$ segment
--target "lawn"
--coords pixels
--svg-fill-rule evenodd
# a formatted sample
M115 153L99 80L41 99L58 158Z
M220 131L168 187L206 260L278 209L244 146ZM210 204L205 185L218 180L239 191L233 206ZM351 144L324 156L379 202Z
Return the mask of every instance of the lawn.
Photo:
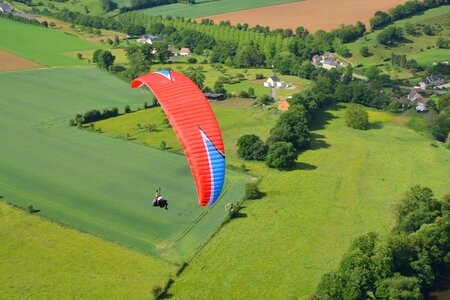
M135 107L150 99L150 95L141 90L131 90L127 83L94 68L59 68L34 71L4 73L0 75L1 112L0 125L0 138L2 142L2 154L0 158L0 188L3 196L16 205L24 207L30 204L41 210L38 214L122 245L174 262L181 262L189 258L216 230L226 217L225 203L238 201L244 196L244 185L249 177L229 171L227 175L226 186L223 195L213 207L198 207L195 188L189 167L184 156L157 150L119 139L109 138L96 133L69 127L67 122L73 115L93 108L102 109L117 106L122 110L126 103ZM169 211L151 207L150 202L156 187L161 187L164 195L170 200ZM21 84L21 89L11 89L19 80Z
M110 243L88 234L52 223L36 215L28 215L23 211L0 202L0 258L0 278L0 291L3 299L122 299L126 298L135 299L146 299L151 297L151 290L154 285L164 286L168 277L176 271L176 266L159 259Z
M383 30L376 30L372 32L352 43L346 44L352 54L352 58L344 59L355 65L361 64L365 67L371 65L381 65L388 73L392 74L396 73L402 77L407 77L411 76L400 69L396 67L392 68L390 62L383 63L383 59L390 59L392 52L396 54L406 54L408 59L415 58L419 63L429 64L444 60L448 60L449 54L449 50L438 49L434 48L436 44L437 39L441 37L446 38L450 33L450 29L448 21L450 12L450 7L446 6L437 8L428 10L421 14L402 20L395 22L393 25L403 27L406 23L415 24L426 24L436 26L441 26L442 30L435 35L429 36L423 34L419 36L414 36L406 35L408 42L403 43L395 47L385 47L377 42L377 35ZM362 46L367 46L372 55L368 57L361 57L360 50Z
M177 4L164 5L141 10L139 11L149 14L166 16L166 15L186 17L187 18L194 18L229 12L249 9L259 7L293 2L297 2L299 0L248 0L244 1L236 0L213 0L211 1L196 1L199 3L194 5L182 4L177 3ZM121 0L120 3L128 3Z
M450 157L446 148L434 145L429 137L399 125L401 116L395 116L379 111L369 111L373 129L366 131L354 130L344 125L342 108L334 107L321 114L314 125L312 149L304 152L299 157L295 170L289 171L269 170L259 164L246 164L251 170L260 169L259 174L262 178L260 189L267 194L263 199L245 202L242 212L246 217L235 220L224 226L216 236L190 264L169 290L174 299L185 299L186 295L193 299L290 299L305 298L313 292L322 274L335 268L353 237L369 230L385 234L393 223L392 208L403 192L413 185L418 184L431 187L439 198L450 191L448 184L450 180Z
M23 57L43 65L52 66L64 66L87 65L86 61L69 57L68 52L88 50L94 50L103 47L77 38L49 28L45 28L12 21L0 17L0 49L5 50L9 52Z

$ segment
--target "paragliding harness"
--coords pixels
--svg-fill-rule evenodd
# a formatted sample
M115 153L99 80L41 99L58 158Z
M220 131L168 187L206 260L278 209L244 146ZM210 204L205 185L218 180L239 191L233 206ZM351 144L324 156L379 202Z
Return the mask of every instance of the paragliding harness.
M161 208L165 208L167 211L168 207L168 201L162 197L160 191L161 190L160 188L156 190L156 192L155 197L152 202L152 206L156 207L158 206Z

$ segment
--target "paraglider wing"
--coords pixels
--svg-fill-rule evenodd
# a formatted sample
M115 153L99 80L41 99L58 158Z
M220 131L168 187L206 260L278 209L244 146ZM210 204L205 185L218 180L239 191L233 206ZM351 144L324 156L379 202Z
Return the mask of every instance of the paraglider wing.
M223 186L225 174L225 161L223 139L216 118L207 100L199 88L187 77L177 72L164 70L144 75L134 80L131 87L136 88L146 84L152 91L157 98L183 147L193 175L198 195L199 205L203 206L213 204L219 197Z

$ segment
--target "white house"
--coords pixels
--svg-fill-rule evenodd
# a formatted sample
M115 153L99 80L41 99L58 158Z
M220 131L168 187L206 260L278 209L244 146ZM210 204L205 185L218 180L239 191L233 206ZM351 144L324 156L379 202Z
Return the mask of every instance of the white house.
M286 83L285 82L280 80L277 76L272 76L265 81L263 85L266 87L281 88L285 87L286 85Z
M317 55L314 55L311 61L315 66L320 66L328 70L335 68L339 68L344 67L344 64L334 58L333 54L329 52L325 52L322 56Z
M150 34L146 34L142 36L142 38L136 40L136 42L141 43L153 44L154 42L158 42L163 40L160 37L151 35Z
M187 56L191 54L191 52L189 48L181 48L180 51L180 56Z
M9 6L9 4L1 2L0 3L0 13L11 13L13 9Z

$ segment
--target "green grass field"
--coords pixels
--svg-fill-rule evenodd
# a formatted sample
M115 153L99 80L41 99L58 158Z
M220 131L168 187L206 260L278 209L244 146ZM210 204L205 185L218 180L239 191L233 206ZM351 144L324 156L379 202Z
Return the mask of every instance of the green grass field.
M160 15L164 16L168 15L175 16L180 16L190 18L194 18L216 14L249 9L259 7L273 5L293 2L297 2L299 0L248 0L244 1L236 0L212 0L210 1L196 1L199 3L195 5L179 4L174 4L166 5L140 10L142 12L153 15ZM129 3L124 1L120 1L120 3Z
M176 270L175 266L164 261L105 241L87 234L52 223L36 215L28 215L22 211L0 202L0 258L0 278L0 291L3 299L149 299L152 295L151 290L154 285L164 286L167 280Z
M343 59L355 65L361 64L365 67L372 65L381 65L385 71L391 74L397 73L401 78L411 76L399 68L392 68L390 62L383 63L383 59L387 59L391 57L391 53L400 54L406 54L409 59L415 58L419 63L428 64L441 61L446 60L450 57L450 51L448 50L434 48L439 37L447 38L450 33L450 29L448 21L450 14L450 6L444 6L437 8L428 10L421 14L402 20L395 22L393 25L403 27L406 23L415 24L439 25L443 29L434 36L428 36L423 34L419 36L412 36L408 35L404 36L411 42L403 43L395 47L386 47L378 43L376 37L383 30L377 30L363 37L352 43L346 44L352 54L351 58ZM372 55L368 57L361 57L360 52L361 46L367 46ZM428 46L432 48L427 49Z
M12 21L0 17L0 49L4 50L23 57L43 65L52 66L64 66L87 65L87 61L69 57L68 52L87 50L94 50L102 47L102 46L82 40L52 29L35 26Z
M262 110L226 108L214 108L226 138L228 162L235 165L245 163L250 172L262 178L260 189L267 194L263 199L245 202L242 212L245 216L225 225L175 282L169 291L175 299L184 299L188 296L193 299L285 299L304 298L313 292L322 274L335 268L352 238L359 234L372 230L382 234L388 231L392 223L392 207L401 194L413 185L419 184L431 187L439 197L449 192L450 168L450 157L447 149L441 146L435 147L427 134L420 134L406 127L410 115L393 115L381 111L369 110L372 129L365 131L354 130L344 125L342 107L331 108L319 116L314 127L312 148L299 156L295 171L276 171L265 167L263 163L244 162L236 156L235 140L244 133L255 133L265 139L276 118L276 112ZM109 120L101 123L102 128L108 134L119 136L123 135L122 125L133 131L133 125L146 119L159 122L158 112L150 110L125 116L123 120ZM137 133L135 142L156 146L155 140L163 139L173 141L169 130L156 133Z
M189 167L184 156L157 150L118 139L108 138L95 133L67 126L69 118L75 114L92 108L103 109L116 105L122 108L127 103L138 105L151 98L142 90L131 90L128 84L96 69L84 68L60 68L23 72L0 73L0 89L2 110L0 121L0 137L2 141L2 155L0 159L0 175L3 179L0 183L1 194L14 204L24 207L30 204L41 210L40 215L53 219L106 239L173 262L181 262L191 256L222 223L226 214L224 203L239 201L244 195L244 185L249 177L228 171L223 197L213 206L208 208L198 207L195 188ZM170 201L170 211L152 208L150 202L158 185ZM20 89L12 89L18 82L22 83Z

